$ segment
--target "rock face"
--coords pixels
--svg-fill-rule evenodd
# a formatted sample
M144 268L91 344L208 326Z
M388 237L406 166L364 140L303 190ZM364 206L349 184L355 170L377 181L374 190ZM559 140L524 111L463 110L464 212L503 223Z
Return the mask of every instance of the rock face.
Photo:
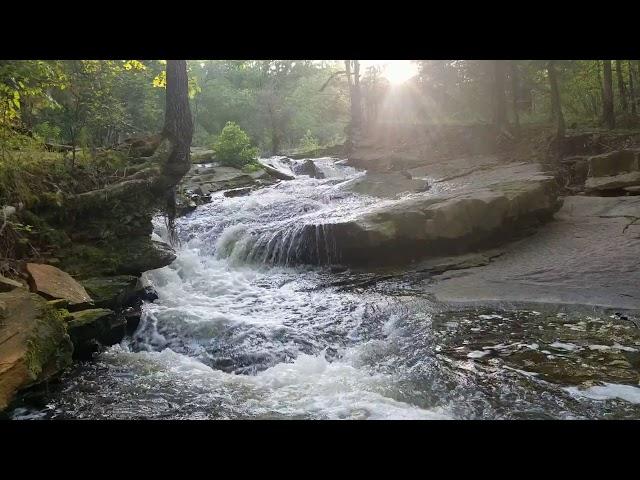
M29 283L32 290L48 299L63 299L69 302L69 308L83 308L92 303L92 300L84 288L67 273L51 265L28 263L26 269L29 276Z
M10 292L0 294L0 302L5 306L0 312L0 411L7 407L17 391L49 379L71 364L72 345L65 328L63 311L55 309L40 296L30 293L25 289L18 288Z
M329 225L333 250L328 256L341 263L356 265L401 263L422 258L464 253L475 249L497 245L522 233L523 228L549 220L561 205L557 195L558 189L553 176L545 173L538 165L521 163L499 164L489 158L469 158L462 161L464 168L455 169L455 162L449 162L445 165L426 166L414 172L414 177L421 173L430 172L434 187L427 192L407 196L392 202L387 202L355 216L351 220ZM374 176L376 182L384 183L379 174ZM398 193L390 187L385 193ZM359 186L363 192L372 187ZM405 185L410 185L411 180L405 179Z

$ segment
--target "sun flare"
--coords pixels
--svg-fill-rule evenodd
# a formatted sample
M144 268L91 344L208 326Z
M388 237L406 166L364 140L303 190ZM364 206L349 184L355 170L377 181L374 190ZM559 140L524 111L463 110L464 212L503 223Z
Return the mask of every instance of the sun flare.
M383 68L382 75L393 85L401 85L418 74L418 69L416 64L409 60L378 60L374 61L367 61L363 62L372 65L378 65Z

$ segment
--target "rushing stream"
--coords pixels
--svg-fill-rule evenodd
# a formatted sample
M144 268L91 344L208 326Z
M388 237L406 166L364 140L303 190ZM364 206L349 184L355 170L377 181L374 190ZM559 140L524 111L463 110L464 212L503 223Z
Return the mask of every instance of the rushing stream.
M240 197L226 198L219 193L207 204L176 222L182 244L173 265L144 275L160 294L157 302L146 304L140 326L133 336L99 354L92 362L78 363L38 404L16 407L11 418L160 419L372 419L640 418L640 335L634 324L620 315L555 308L531 310L477 308L451 311L435 304L422 291L428 276L411 275L375 278L372 272L352 272L328 266L311 267L293 266L301 254L317 247L320 264L332 263L331 237L321 225L368 208L380 199L349 193L342 187L360 173L326 159L316 162L327 178L320 180L303 176ZM164 236L160 221L156 233Z

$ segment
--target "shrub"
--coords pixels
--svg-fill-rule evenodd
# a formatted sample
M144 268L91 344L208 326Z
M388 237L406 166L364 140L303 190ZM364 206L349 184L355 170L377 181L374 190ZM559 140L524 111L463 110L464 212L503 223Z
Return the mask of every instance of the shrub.
M227 122L216 142L213 147L217 161L224 165L240 168L255 161L258 155L258 149L252 146L248 136L235 122Z
M319 147L319 142L317 138L313 136L310 130L309 129L301 140L299 146L301 151L308 151L317 150Z

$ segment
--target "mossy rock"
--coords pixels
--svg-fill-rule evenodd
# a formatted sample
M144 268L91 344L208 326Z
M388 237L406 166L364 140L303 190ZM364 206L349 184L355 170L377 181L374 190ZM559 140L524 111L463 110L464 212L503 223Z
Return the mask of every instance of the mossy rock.
M153 240L148 237L136 237L129 239L121 239L103 244L77 244L59 253L62 266L64 270L82 279L86 279L94 277L121 275L138 276L146 271L161 268L170 264L176 259L175 251L166 243Z
M93 277L86 279L80 281L94 301L96 307L115 310L121 308L131 297L135 295L138 278L132 275L118 275L107 277Z
M4 307L4 316L0 331L0 405L0 411L7 407L18 391L49 380L71 365L73 346L66 329L66 320L69 314L66 310L50 304L41 297L24 289L16 289L10 292L0 294L0 302Z
M123 339L126 332L126 320L111 310L107 309L88 309L70 314L67 318L68 332L74 347L73 357L83 359L90 358L94 352L102 346L112 345L119 342Z

